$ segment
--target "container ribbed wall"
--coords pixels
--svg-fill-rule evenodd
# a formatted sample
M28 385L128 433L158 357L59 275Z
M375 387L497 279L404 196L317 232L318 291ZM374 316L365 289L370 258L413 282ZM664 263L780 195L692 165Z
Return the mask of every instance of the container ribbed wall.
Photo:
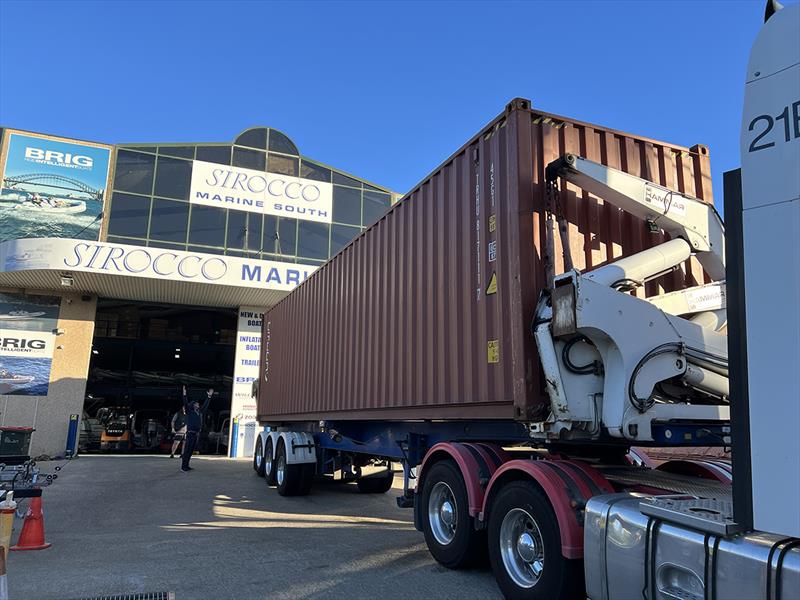
M338 418L370 419L541 418L546 406L530 323L538 294L546 284L545 266L544 169L549 162L569 151L707 201L712 199L707 148L673 146L531 110L526 100L514 100L503 113L410 192L383 217L265 315L258 411L260 420L268 422ZM588 269L663 241L663 236L649 233L645 224L573 186L565 186L559 196L569 224L569 239L576 268ZM687 262L686 268L647 285L647 295L703 281L699 267ZM563 272L562 248L556 243L555 272Z

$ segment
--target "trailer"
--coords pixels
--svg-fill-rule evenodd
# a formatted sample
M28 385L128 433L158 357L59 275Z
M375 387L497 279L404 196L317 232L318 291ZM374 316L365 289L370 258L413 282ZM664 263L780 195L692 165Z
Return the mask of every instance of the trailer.
M269 428L256 437L254 471L284 496L309 494L316 478L335 475L369 494L390 491L397 471L404 480L397 506L410 509L434 559L451 569L488 562L506 598L788 599L800 592L800 402L800 324L797 307L800 302L800 137L795 126L800 122L800 4L779 10L771 1L749 63L742 134L742 170L725 174L725 226L710 201L706 147L681 148L538 112L519 98L382 218L263 316L261 372L256 386L259 420ZM733 461L675 457L654 467L642 465L648 447L733 447ZM775 133L776 118L787 125Z

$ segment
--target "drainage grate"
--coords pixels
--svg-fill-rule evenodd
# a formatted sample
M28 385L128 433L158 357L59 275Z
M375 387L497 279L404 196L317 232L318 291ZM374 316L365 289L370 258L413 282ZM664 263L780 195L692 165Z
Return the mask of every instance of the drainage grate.
M176 597L174 592L149 592L147 593L140 593L116 595L106 595L89 598L90 597L85 597L78 600L175 600Z

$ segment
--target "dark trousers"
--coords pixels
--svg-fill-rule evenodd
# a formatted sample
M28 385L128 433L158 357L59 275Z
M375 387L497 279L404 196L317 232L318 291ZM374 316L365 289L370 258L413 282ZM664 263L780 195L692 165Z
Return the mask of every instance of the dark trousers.
M187 431L184 441L181 457L182 461L181 468L186 469L189 467L189 463L197 442L198 432L191 431Z

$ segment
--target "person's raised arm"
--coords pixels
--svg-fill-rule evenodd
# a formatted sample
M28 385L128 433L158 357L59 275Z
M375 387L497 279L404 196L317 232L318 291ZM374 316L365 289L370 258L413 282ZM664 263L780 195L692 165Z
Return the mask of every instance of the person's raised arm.
M213 389L209 389L207 392L207 398L203 405L201 409L201 412L205 412L208 407L213 396Z

